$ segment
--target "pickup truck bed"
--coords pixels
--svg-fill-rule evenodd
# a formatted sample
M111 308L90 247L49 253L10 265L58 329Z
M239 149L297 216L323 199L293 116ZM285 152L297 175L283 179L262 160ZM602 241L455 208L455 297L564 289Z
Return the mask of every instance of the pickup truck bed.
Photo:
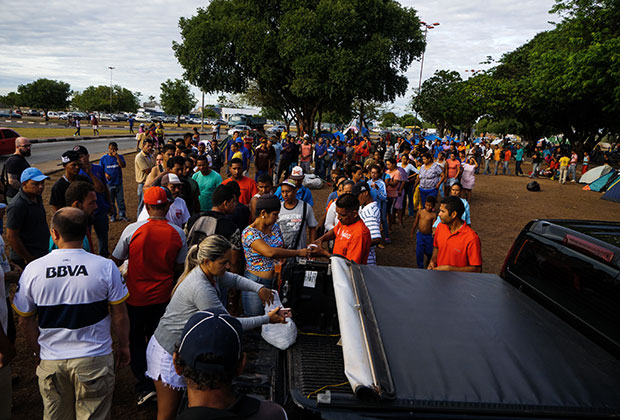
M286 352L286 393L296 405L327 418L393 418L398 417L449 418L616 418L620 416L620 362L574 329L499 277L488 274L440 273L407 268L359 266L339 258L332 258L333 281L341 286L350 283L357 301L349 302L338 299L337 307L344 348L337 345L339 339L330 332L324 335L299 335L297 343ZM353 325L343 325L343 311L353 308L359 311L363 343L373 376L373 383L357 383L336 387L352 377L361 377L359 366L347 362L348 355L357 352L360 346L351 347L350 333L357 328ZM303 276L296 276L299 281L290 288L302 287ZM327 390L312 393L328 385ZM332 281L330 276L322 281Z

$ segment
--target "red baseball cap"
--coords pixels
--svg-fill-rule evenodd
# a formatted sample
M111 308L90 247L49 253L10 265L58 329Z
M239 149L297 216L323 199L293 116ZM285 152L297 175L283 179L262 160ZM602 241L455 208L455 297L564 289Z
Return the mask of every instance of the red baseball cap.
M163 188L156 186L145 190L144 195L144 203L151 205L157 205L162 204L168 202L168 198L167 197L166 192Z

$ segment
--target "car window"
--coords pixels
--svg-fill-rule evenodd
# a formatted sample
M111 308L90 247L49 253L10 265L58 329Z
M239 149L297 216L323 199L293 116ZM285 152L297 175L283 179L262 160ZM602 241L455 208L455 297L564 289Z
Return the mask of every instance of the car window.
M527 284L562 308L610 338L616 345L620 344L620 282L618 270L558 243L529 234L509 264L509 270L520 278Z

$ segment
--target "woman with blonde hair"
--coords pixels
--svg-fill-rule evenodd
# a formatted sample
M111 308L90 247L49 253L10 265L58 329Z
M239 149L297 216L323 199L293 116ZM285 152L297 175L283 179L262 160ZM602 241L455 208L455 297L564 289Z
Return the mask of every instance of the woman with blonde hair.
M158 420L174 419L186 385L184 379L175 372L172 355L181 338L183 328L191 316L199 311L207 310L227 312L220 299L220 287L227 288L233 287L240 290L256 293L262 302L270 304L273 300L273 291L255 282L230 272L231 243L221 235L213 235L204 239L200 244L192 246L186 259L184 271L172 292L172 298L148 345L147 352L147 370L146 375L154 380L157 396ZM284 323L284 318L278 314L279 307L264 315L238 319L245 331L269 323Z

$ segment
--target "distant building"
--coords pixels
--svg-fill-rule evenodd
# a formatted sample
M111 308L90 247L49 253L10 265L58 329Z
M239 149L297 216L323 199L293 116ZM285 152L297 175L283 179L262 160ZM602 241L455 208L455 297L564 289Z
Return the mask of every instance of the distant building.
M225 107L221 107L221 115L220 113L222 119L227 120L233 115L237 114L241 114L253 116L258 114L261 112L261 108L237 108Z

